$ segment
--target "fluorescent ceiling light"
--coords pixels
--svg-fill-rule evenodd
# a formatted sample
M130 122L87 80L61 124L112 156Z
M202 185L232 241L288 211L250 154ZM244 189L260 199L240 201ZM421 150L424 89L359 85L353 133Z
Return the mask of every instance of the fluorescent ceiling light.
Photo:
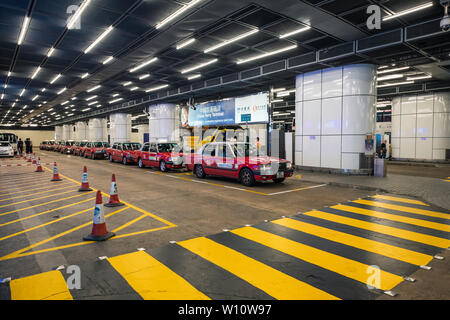
M33 97L32 101L35 101L39 96L40 95L35 95L37 96Z
M166 85L162 85L155 87L147 89L146 92L150 92L159 90L165 88L169 86L168 84L164 84Z
M237 64L240 64L263 58L280 53L297 48L297 45L296 44L290 46L273 51L263 54L262 54L252 57L246 59L242 59L237 61Z
M404 81L405 82L388 83L390 84L377 85L377 88L387 87L391 86L402 85L411 84L415 82L413 81Z
M63 106L69 103L69 100L66 101L60 104Z
M21 96L19 97L23 96L24 92L25 94L26 89L24 88L21 92L19 96Z
M150 77L150 74L143 74L145 75L141 75L139 78L139 80L142 80L147 78Z
M37 68L33 74L31 78L32 79L34 79L40 71L41 69L40 65L38 68L37 66Z
M411 81L417 80L428 79L432 78L432 76L430 75L425 75L423 76L409 77L408 76L406 80Z
M4 95L6 94L2 93L1 98L2 99L4 99Z
M428 8L429 7L433 6L433 2L427 2L429 3L425 3L416 7L411 8L394 14L383 17L383 21L386 21L395 18L411 13Z
M52 84L56 81L61 77L61 74L58 74L58 75L54 77L50 83L51 84Z
M153 58L143 63L142 63L135 67L130 70L130 73L132 73L156 61L157 60L156 56L155 58Z
M54 52L55 48L53 47L48 51L47 56L47 57L51 57Z
M377 74L383 74L393 72L405 70L407 70L411 68L408 66L405 67L402 67L391 69L379 71L377 71Z
M68 89L65 87L58 92L56 93L59 95L66 91Z
M89 52L101 41L113 30L113 26L110 26L86 49L85 50L84 52L85 54Z
M227 45L237 41L245 38L258 32L260 30L256 29L255 29L248 32L233 38L225 41L216 45L206 49L205 51L204 49L204 53L207 53L215 50L219 48Z
M26 32L30 21L30 18L27 16L26 16L23 23L21 31L19 37L18 41L18 45L21 45L22 43Z
M119 96L119 93L116 93L112 95L112 97L116 97Z
M95 106L98 108L102 106L100 103L99 105Z
M277 89L272 89L272 92L276 93L277 92L284 91L287 89L283 88L275 88Z
M76 97L72 97L71 100L76 100L78 98Z
M11 71L8 72L8 77L12 76L11 75Z
M114 58L115 57L111 56L109 57L102 62L102 64L106 64L113 60Z
M8 86L7 84L4 84L4 85L5 90Z
M195 5L204 0L192 0L192 1L182 7L160 22L154 27L157 29L159 29L177 17L194 6Z
M117 98L119 99L115 99L109 102L109 104L112 104L117 102L123 100L123 98Z
M279 92L277 93L277 97L282 97L289 96L290 94L289 92L283 91L284 92Z
M91 108L86 108L81 111L84 112L91 110Z
M82 75L81 78L83 79L89 76L89 73L86 73Z
M196 74L198 75L194 75L187 77L187 80L191 80L196 79L201 77L201 74Z
M94 87L89 89L88 91L87 89L87 92L91 92L96 90L102 86L100 85L98 85Z
M129 81L123 84L124 87L128 86L132 84L132 81Z
M293 31L283 34L280 35L279 38L282 39L290 36L296 34L303 32L312 28L308 26L307 27L303 27L299 29L297 29Z
M41 92L45 92L46 90L46 88L42 88L41 91Z
M89 101L96 98L97 97L99 96L97 95L93 95L95 96L92 96L86 99L86 101Z
M83 12L89 4L91 0L85 0L81 5L79 8L72 17L67 24L67 28L69 29L73 29L72 28L75 23L79 18Z
M206 62L195 66L187 69L185 69L180 72L183 74L188 73L190 72L201 68L216 62L219 60L217 59L213 59L211 60Z
M177 45L176 48L178 50L179 50L191 44L197 40L194 38L192 38L188 40Z
M95 101L88 104L88 106L90 106L94 104L97 104L98 102L99 101Z
M134 91L140 88L138 87L134 87L130 89L130 91Z
M275 99L270 102L274 103L283 102L285 101L282 99Z
M382 81L396 79L403 78L404 76L404 74L391 74L393 75L388 75L380 77L377 78L377 81Z

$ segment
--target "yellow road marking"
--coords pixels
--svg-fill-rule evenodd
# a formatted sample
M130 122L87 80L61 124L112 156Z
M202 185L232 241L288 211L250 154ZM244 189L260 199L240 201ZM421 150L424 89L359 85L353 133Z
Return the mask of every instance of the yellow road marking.
M36 190L43 190L42 187L36 187L38 188L27 189L29 190L20 191L9 193L0 194L0 196L6 196L21 193L30 192ZM57 185L58 186L62 186L60 185L67 186L68 186L72 184L73 183L69 181L69 183L65 182L62 183ZM46 189L46 191L59 190L61 189L56 189L52 188L50 189ZM21 195L24 196L28 196L26 195ZM37 193L32 193L35 194ZM12 198L7 198L10 199Z
M13 234L8 235L1 238L0 237L0 241L22 234L36 229L41 228L48 225L64 220L75 216L79 215L88 211L93 210L93 208L90 208L83 210L55 220L33 227L17 232Z
M10 190L11 189L28 189L25 187L34 187L38 185L42 186L44 182L45 183L48 183L49 186L63 183L63 181L51 182L50 180L44 179L46 180L41 180L38 182L35 180L33 180L33 183L28 183L14 184L12 188L11 186L0 187L0 191L4 191L6 189Z
M46 193L54 191L63 190L71 188L73 188L73 186L65 186L67 187L53 189L37 192L32 193L32 194L16 196L8 198L2 199L0 201L1 202L14 199L21 198L25 198L30 196L34 196L34 195ZM31 199L27 201L33 201L33 199Z
M379 202L375 201L363 200L355 200L354 203L364 204L366 205L378 207L395 210L411 213L423 215L440 218L445 219L450 219L450 214L443 213L429 210L415 208L403 206L384 203Z
M23 201L12 203L7 204L3 205L0 205L0 209L1 208L14 205L20 204L22 203L34 201L47 198L53 197L59 195L71 193L78 191L76 190L69 190L71 191L67 191L54 194L44 196L36 198L28 199Z
M372 252L388 257L403 261L420 266L421 265L427 265L433 258L432 256L401 248L380 242L349 234L318 226L300 221L286 218L273 221L271 222L273 223L316 236L367 251Z
M119 272L132 288L145 300L211 300L205 295L194 287L184 279L154 258L148 254L142 251L130 253L118 256L107 259L115 270Z
M53 203L77 197L90 194L94 191L91 192L87 192L73 196L68 197L60 199L49 201L51 202L48 202L36 205L31 206L24 208L18 209L11 211L3 213L0 213L0 216L3 216L9 214L14 213L25 210Z
M450 232L450 225L443 224L424 220L397 215L366 209L359 208L345 205L336 205L329 208L361 214L378 218L390 220L419 226L434 229L443 231Z
M20 184L26 184L31 182L42 181L49 181L48 178L48 176L38 175L37 177L37 172L36 174L28 176L29 177L23 177L23 175L20 175L20 178L2 179L2 182L10 183L14 183L18 182Z
M264 245L310 263L321 267L355 280L366 283L368 278L367 272L369 265L352 260L294 241L265 231L250 227L245 227L230 231L233 233L250 240ZM380 271L380 283L378 289L387 290L391 289L403 281L403 277L381 270Z
M78 230L91 224L92 224L92 220L88 222L83 224L65 231L56 235L43 240L14 252L4 256L0 258L0 261L15 258L21 256L28 255L26 254L21 254L24 252L34 248L38 246L49 242L53 240L61 237L74 231ZM127 207L122 207L122 208L107 215L105 215L105 218L107 218L125 210L129 208ZM49 248L51 249L46 249L40 251L42 252L48 251L52 251L55 249L53 248ZM36 254L36 251L33 251L28 254Z
M419 233L401 229L382 225L374 223L367 222L349 218L329 213L318 211L311 211L302 214L306 215L311 216L326 220L348 225L362 229L389 235L396 237L405 239L430 245L442 248L448 248L450 245L450 241L446 239L441 238Z
M10 284L11 294L11 299L14 300L74 300L67 287L66 282L60 271L50 271L23 278L12 280Z
M42 212L25 217L10 221L6 222L7 223L0 224L0 228L1 227L18 222L30 219L44 214L56 211L62 209L72 206L89 201L95 199L95 197L91 197L93 198L85 199L85 200L70 204L56 208Z
M178 242L179 245L230 272L248 282L252 285L262 290L276 299L293 300L307 299L308 300L336 300L338 298L308 284L298 280L275 269L225 246L203 237L190 240Z
M132 220L117 228L111 231L113 232L117 232L137 222L148 216L146 214L142 214L142 215Z
M442 181L450 182L450 179L446 180L444 180Z
M398 197L383 195L374 195L370 197L372 198L381 199L407 203L421 205L426 206L430 206L422 201L410 199Z

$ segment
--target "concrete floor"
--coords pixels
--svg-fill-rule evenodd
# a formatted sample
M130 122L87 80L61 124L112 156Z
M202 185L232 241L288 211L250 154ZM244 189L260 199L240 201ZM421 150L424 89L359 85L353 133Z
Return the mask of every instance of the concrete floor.
M45 173L34 173L34 167L0 167L0 279L6 277L19 278L51 270L61 265L81 265L99 272L93 264L101 256L112 257L134 252L141 247L160 259L169 259L170 255L178 256L167 245L173 241L177 242L207 236L216 241L233 244L232 238L222 231L236 229L248 225L260 225L266 220L271 221L284 216L291 217L297 214L373 195L372 191L305 181L299 173L282 184L264 183L248 189L234 180L210 177L201 181L188 172L175 171L164 174L155 169L141 169L134 165L124 165L103 160L92 160L43 151L37 154L45 165ZM88 179L91 187L104 191L103 202L108 201L112 173L116 175L120 199L127 205L116 208L105 208L108 230L116 233L117 237L109 241L97 243L82 242L82 237L90 233L95 192L79 193L78 189L84 164L88 169ZM447 282L443 281L448 275L449 266L448 253L443 251L444 261L433 260L430 264L434 267L430 271L420 270L412 275L418 280L413 285L403 282L394 289L402 299L450 299L450 294ZM287 257L274 255L267 263L275 263L280 269L287 268L285 272L297 272L296 261L283 262ZM57 163L63 182L50 182L53 160ZM389 268L403 272L413 270L410 265L396 265L383 258ZM359 288L363 294L359 296L346 289L342 289L344 296L372 299L374 296ZM411 173L412 167L404 168L397 165L388 168ZM382 242L384 237L370 233L364 236ZM0 163L24 164L23 160L5 160ZM448 239L448 234L433 230L432 234ZM197 264L199 260L192 260L183 253L180 257L186 258L188 263ZM379 258L369 255L359 257L363 260ZM397 245L409 247L408 243L400 241ZM247 251L255 256L261 254L257 251ZM139 298L134 291L128 297ZM389 225L397 227L396 223L385 221ZM429 207L433 210L442 211L438 208ZM93 287L106 285L97 283ZM427 250L419 246L417 250ZM220 294L216 297L228 298ZM416 227L410 230L423 230ZM443 219L434 220L445 223Z

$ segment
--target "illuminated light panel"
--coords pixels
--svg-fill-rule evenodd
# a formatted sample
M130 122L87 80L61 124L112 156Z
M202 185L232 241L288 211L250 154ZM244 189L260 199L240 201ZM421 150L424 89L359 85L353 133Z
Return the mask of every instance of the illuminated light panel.
M24 20L21 31L19 36L18 43L19 47L21 45L23 41L30 21L30 19L27 15L24 19Z
M120 101L124 99L122 98L117 98L119 99L115 99L109 102L109 104L112 104Z
M407 79L405 80L412 81L416 80L429 79L433 77L430 75L425 75L423 76L419 76L407 77Z
M41 69L40 65L38 68L37 66L37 68L33 74L31 78L32 79L34 79L40 71Z
M429 3L425 3L416 7L411 8L394 14L383 17L383 21L387 21L393 19L393 18L397 18L401 16L409 14L414 12L428 8L432 6L433 6L433 2L427 2Z
M384 77L379 77L378 76L377 81L383 81L402 78L405 76L402 74L393 74L392 75L382 76Z
M138 87L134 87L129 89L131 90L129 91L134 91L140 88Z
M84 79L89 76L89 73L86 73L82 75L81 78Z
M377 88L387 87L392 86L401 85L412 84L415 82L413 81L405 81L403 82L390 83L390 84L377 85Z
M204 49L204 53L206 53L210 52L227 45L245 38L250 36L258 32L259 30L257 29L255 29L243 34L233 38L220 43L205 50Z
M33 97L32 101L35 101L39 96L40 95L35 95L37 96Z
M89 89L88 91L87 89L87 92L91 92L96 90L100 88L101 86L102 85L98 85L94 87Z
M86 108L81 111L84 112L91 110L91 108Z
M178 50L179 50L190 45L191 44L197 40L194 38L192 38L188 40L177 45L176 48Z
M51 84L52 84L58 80L58 79L63 75L59 74L58 75L54 77L50 83Z
M60 104L63 106L69 103L71 101L68 100L62 103Z
M99 101L95 101L88 104L88 106L90 106L94 104L97 104L98 102Z
M139 78L139 80L142 80L147 78L150 77L150 74L143 74L145 75L141 75Z
M21 96L19 97L23 96L24 92L25 94L26 89L23 89L20 94L19 96Z
M278 88L270 90L275 93L277 92L284 91L287 89L285 88Z
M47 57L51 57L53 54L55 50L55 48L53 47L48 51L47 56Z
M125 87L130 85L133 83L130 81L127 82L122 85Z
M142 63L135 67L129 70L130 72L131 73L132 73L143 68L148 65L156 61L158 58L154 57L156 58L153 58L143 63Z
M68 29L72 29L75 23L79 18L83 12L87 7L90 4L91 0L85 0L69 21L68 20L67 27Z
M241 59L236 62L238 64L246 63L252 61L259 59L260 59L280 53L297 48L297 45L293 45L273 51L263 54L258 55L245 59Z
M59 95L66 91L67 89L67 87L65 87L58 92L56 93Z
M219 60L217 59L213 59L204 63L199 64L193 67L185 69L180 72L183 74L188 73L195 70L199 69L216 62Z
M89 52L100 42L114 29L113 26L110 26L86 49L84 51L85 55L86 54Z
M151 92L159 90L165 88L169 86L168 84L164 84L166 85L162 85L147 89L146 92Z
M408 66L404 66L406 67L401 67L397 68L384 70L380 71L377 71L377 74L383 74L393 72L407 70L411 68Z
M181 8L176 11L160 22L154 27L157 29L159 29L168 23L173 20L180 15L202 1L204 0L192 0L192 1L185 5Z
M106 64L112 61L114 58L115 57L111 56L109 57L102 62L102 64Z
M192 80L197 79L201 77L201 74L196 74L198 75L192 75L187 77L187 80Z
M294 30L290 32L283 34L280 35L279 38L282 39L290 36L293 35L306 31L312 28L308 26L307 27L303 27L299 29Z
M98 95L94 95L94 96L89 97L84 100L89 101L98 97Z

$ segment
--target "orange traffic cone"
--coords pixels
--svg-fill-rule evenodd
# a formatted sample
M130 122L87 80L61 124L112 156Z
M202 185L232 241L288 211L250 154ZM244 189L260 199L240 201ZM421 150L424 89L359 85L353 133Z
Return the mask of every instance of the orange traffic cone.
M112 174L112 178L110 194L110 198L109 203L104 204L104 206L108 207L112 207L123 206L124 204L120 202L118 195L118 193L116 181L115 174Z
M54 162L53 173L53 179L52 177L51 181L62 181L62 180L59 176L58 170L57 167L56 162Z
M35 172L43 172L43 170L41 165L40 156L37 163L37 168Z
M84 166L82 178L82 182L81 186L78 191L82 192L85 191L92 191L92 190L89 185L87 175L87 168L88 167Z
M36 159L35 153L33 153L32 163L33 165L37 164Z
M97 192L96 202L94 211L93 226L91 234L87 236L83 237L83 240L88 241L104 241L116 235L112 232L108 232L106 226L104 214L102 204L102 195L99 189Z

